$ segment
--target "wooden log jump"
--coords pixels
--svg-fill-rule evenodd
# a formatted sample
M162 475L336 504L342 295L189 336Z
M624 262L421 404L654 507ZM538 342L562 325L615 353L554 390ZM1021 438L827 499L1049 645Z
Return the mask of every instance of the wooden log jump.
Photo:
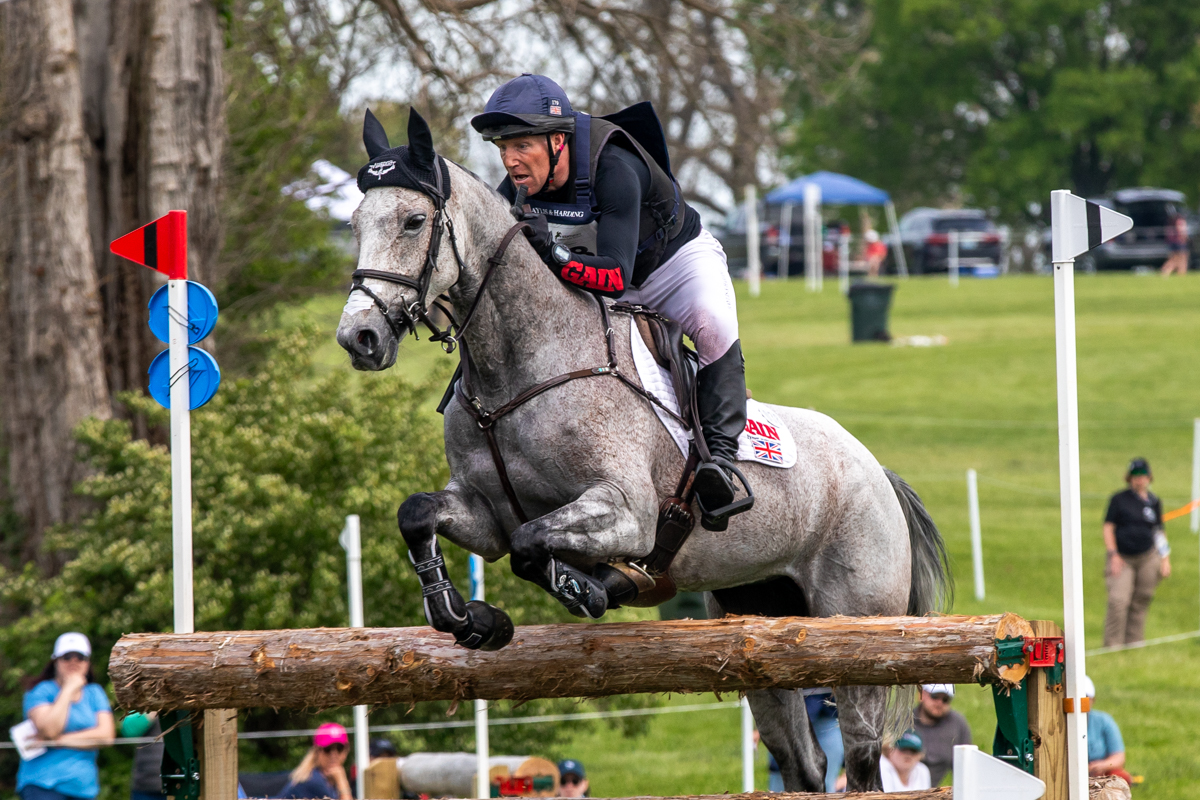
M326 708L360 704L383 705L442 700L596 697L636 693L734 692L766 688L980 682L1013 685L1026 676L1027 665L998 666L995 639L1033 635L1030 624L1014 614L984 616L784 618L730 617L716 620L527 626L518 628L512 644L498 652L473 652L454 645L452 637L425 627L291 630L178 634L133 634L122 637L112 651L109 669L120 705L143 710L239 708Z

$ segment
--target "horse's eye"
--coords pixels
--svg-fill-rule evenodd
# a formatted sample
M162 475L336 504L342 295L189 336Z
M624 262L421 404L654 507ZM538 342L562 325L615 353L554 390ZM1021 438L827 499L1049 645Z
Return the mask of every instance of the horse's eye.
M419 214L409 217L405 224L405 230L409 232L419 230L426 220L426 215L422 214Z

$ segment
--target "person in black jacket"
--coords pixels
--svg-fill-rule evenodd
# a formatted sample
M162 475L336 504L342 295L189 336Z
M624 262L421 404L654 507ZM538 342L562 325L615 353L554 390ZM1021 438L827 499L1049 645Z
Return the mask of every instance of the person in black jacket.
M1158 582L1170 575L1169 545L1163 530L1161 499L1149 491L1152 475L1148 462L1142 458L1134 458L1127 469L1126 480L1129 488L1111 496L1105 518L1103 532L1107 553L1105 574L1108 593L1108 602L1104 634L1104 647L1125 645L1143 641L1146 615Z
M488 141L496 145L507 174L498 191L512 203L523 189L527 200L527 237L544 262L562 281L595 294L647 306L678 321L695 346L698 355L697 400L704 445L693 485L701 512L701 525L708 530L726 530L728 517L750 508L732 506L737 488L730 470L737 457L738 439L746 424L746 387L734 293L722 245L702 226L698 212L686 203L672 174L662 127L648 102L600 118L574 110L563 88L545 76L524 74L500 86L471 124Z

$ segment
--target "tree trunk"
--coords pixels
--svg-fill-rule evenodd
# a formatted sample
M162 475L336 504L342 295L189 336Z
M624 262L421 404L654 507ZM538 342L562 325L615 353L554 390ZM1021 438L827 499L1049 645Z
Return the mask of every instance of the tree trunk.
M103 373L102 318L88 217L88 186L79 57L70 0L8 3L0 9L3 38L2 84L3 132L0 142L0 332L3 392L0 403L9 454L9 480L17 511L29 524L30 535L12 554L22 562L38 559L44 527L70 518L77 507L71 490L83 473L74 456L73 427L89 414L103 418L110 415L109 397Z
M205 0L88 0L89 17L110 32L106 40L96 40L89 58L106 77L96 97L98 122L92 135L93 159L104 182L94 194L93 225L102 231L96 251L105 308L105 358L110 389L114 392L145 389L148 363L163 346L148 332L146 310L150 295L164 281L161 276L108 253L108 242L176 208L189 211L189 277L210 284L220 278L214 272L221 239L217 208L221 158L224 150L224 81L221 66L222 34L213 2ZM142 420L134 420L137 435L148 435Z
M1030 625L1018 616L1009 615L926 618L788 618L728 617L721 620L529 626L517 629L513 643L499 652L473 652L455 645L452 637L426 627L293 630L178 634L133 634L122 637L112 651L108 671L122 707L141 710L272 707L316 709L360 704L383 705L435 700L560 698L660 692L737 692L751 689L857 685L994 682L1010 684L1023 678L1028 666L998 667L996 638L1033 635Z
M189 275L210 284L220 279L214 270L221 241L217 207L225 131L222 32L214 0L21 0L0 5L3 57L0 82L0 294L0 373L4 381L0 396L11 488L30 534L12 556L24 562L39 552L44 526L72 518L81 505L72 501L72 489L82 473L75 460L71 429L86 415L111 416L116 392L144 389L150 359L165 346L153 339L146 324L148 298L163 280L156 273L109 254L108 242L176 208L189 211ZM148 435L144 422L135 420L137 435Z

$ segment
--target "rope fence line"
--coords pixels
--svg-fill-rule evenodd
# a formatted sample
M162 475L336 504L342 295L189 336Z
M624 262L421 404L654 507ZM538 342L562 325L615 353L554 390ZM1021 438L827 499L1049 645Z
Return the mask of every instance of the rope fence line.
M1131 644L1103 647L1087 651L1085 656L1089 657L1117 652L1140 649L1161 644L1176 642L1200 637L1200 630L1160 637Z
M491 718L488 726L498 726L563 722L587 720L621 718L716 710L740 710L741 706L738 702L717 702L675 706L541 715L522 717ZM376 725L369 726L368 732L375 733L470 728L475 727L475 720L471 719L442 722L408 723ZM242 740L311 737L317 732L313 729L239 732L237 739ZM151 744L162 740L158 737L125 737L108 740L95 740L96 746L131 745ZM37 742L37 747L68 748L53 742ZM0 742L0 750L16 749L16 745L11 742Z
M1057 421L1015 420L929 417L850 412L815 409L837 420L872 423L891 423L905 425L933 427L996 428L1042 430L1057 430ZM1079 420L1080 429L1093 429L1110 430L1114 428L1131 429L1152 429L1191 428L1195 422L1191 419L1183 420L1150 420L1140 421L1118 420Z

